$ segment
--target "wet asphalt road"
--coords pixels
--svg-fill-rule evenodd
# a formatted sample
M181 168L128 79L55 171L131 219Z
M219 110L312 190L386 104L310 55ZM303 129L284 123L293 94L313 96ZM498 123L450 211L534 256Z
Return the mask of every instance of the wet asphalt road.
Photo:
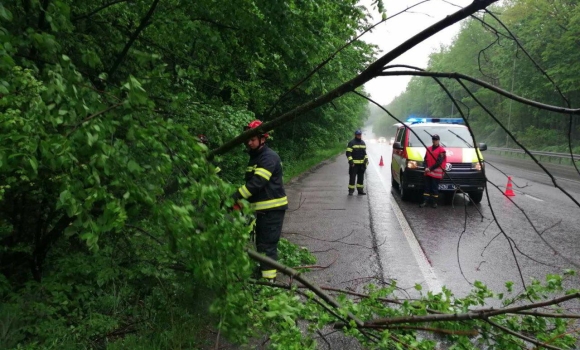
M438 291L444 284L460 297L470 291L473 281L482 281L495 291L502 291L506 281L514 281L518 292L523 283L529 284L531 278L545 279L546 274L559 273L569 268L580 270L580 209L566 194L555 188L550 178L535 164L529 161L504 158L483 152L487 162L488 194L478 206L470 203L460 194L456 195L452 203L444 203L441 199L439 209L417 207L421 198L411 202L403 202L395 189L391 189L390 163L392 150L389 144L374 144L367 141L371 165L367 173L367 184L370 200L371 219L378 241L384 236L388 243L382 246L379 254L386 278L396 278L400 285L407 286L418 283L431 290ZM568 167L547 165L556 178L557 183L568 192L569 196L580 202L580 176ZM507 175L512 177L515 195L509 199L503 195L507 182ZM566 287L580 287L580 279L575 277ZM382 155L384 166L378 165Z
M481 281L497 292L503 291L505 281L515 282L514 292L521 292L523 283L529 284L531 277L543 280L548 273L560 273L567 268L573 268L580 271L580 209L564 194L551 185L551 179L538 171L536 166L522 160L506 159L486 153L489 200L485 197L481 204L473 205L457 194L451 204L440 203L439 209L417 207L419 202L402 202L397 191L391 188L390 164L392 148L387 144L374 144L367 141L370 165L365 174L365 186L368 196L347 196L348 165L344 154L322 163L286 185L290 206L284 222L283 237L310 250L318 259L305 275L318 285L365 292L365 285L369 283L380 285L396 280L399 288L397 295L404 297L416 297L418 292L413 287L419 283L425 291L440 292L445 285L459 298L471 290L473 281ZM569 168L560 169L556 166L551 166L559 184L575 199L580 199L580 182ZM322 332L333 349L361 349L360 343L329 328ZM509 199L502 195L507 182L506 175L512 176L516 196ZM580 288L580 277L574 277L565 287ZM379 166L381 155L384 165Z

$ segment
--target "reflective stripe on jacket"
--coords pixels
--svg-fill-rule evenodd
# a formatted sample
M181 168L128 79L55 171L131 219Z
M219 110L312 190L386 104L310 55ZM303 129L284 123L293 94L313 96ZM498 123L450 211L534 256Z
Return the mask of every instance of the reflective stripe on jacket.
M280 156L266 145L265 145L259 151L250 151L250 158L246 169L245 178L246 183L238 189L238 191L232 196L237 200L243 198L249 201L254 209L259 211L276 210L284 210L288 209L288 200L283 185L283 173Z
M424 161L427 169L428 167L431 171L425 174L426 176L430 176L434 178L441 179L443 178L444 170L447 164L446 157L446 153L445 149L441 146L436 147L430 146L427 149Z
M347 146L346 152L346 156L350 164L351 160L355 164L368 164L368 157L366 151L366 146L365 142L361 139L355 138L349 142Z

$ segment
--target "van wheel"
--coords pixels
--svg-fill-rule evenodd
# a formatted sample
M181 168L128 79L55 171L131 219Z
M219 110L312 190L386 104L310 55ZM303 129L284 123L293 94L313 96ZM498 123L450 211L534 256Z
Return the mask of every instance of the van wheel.
M483 197L483 192L468 192L469 196L471 199L475 204L479 204L481 201Z
M411 200L412 195L411 190L410 190L406 187L405 178L403 173L401 173L400 178L399 190L401 198L403 201L407 201Z

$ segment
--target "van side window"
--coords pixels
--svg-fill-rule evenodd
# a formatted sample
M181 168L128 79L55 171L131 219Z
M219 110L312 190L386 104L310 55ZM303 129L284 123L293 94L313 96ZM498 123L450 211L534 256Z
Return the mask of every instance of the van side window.
M400 142L402 146L404 146L403 141L404 143L404 136L406 128L400 128L398 131L396 139L397 142Z

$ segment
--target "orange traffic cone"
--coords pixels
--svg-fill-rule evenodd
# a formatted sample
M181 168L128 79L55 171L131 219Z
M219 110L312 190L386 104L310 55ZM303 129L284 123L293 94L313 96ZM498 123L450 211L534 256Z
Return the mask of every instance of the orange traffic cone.
M379 166L384 166L383 157L381 156L379 164Z
M512 183L511 176L508 176L508 182L506 188L505 195L508 196L515 196L515 194L512 187Z

